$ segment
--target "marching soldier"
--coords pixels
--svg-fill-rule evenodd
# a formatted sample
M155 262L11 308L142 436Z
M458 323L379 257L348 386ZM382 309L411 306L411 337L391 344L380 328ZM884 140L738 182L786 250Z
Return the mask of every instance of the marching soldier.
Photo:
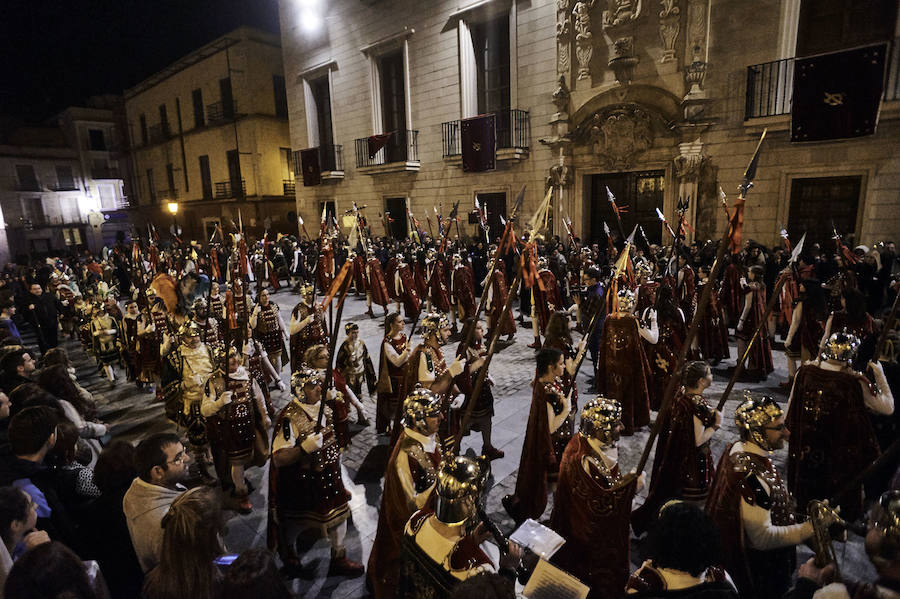
M291 371L295 372L301 366L305 352L314 345L328 345L328 335L321 307L315 303L314 289L311 284L306 283L301 286L301 299L292 311L289 327L290 341L290 355Z
M107 377L111 385L116 385L116 380L113 365L122 363L121 349L123 342L122 326L119 320L110 315L105 304L99 302L95 304L91 325L91 330L93 341L93 352L100 371Z
M250 326L254 332L254 337L260 340L267 353L269 359L277 372L281 371L283 363L282 358L284 347L288 341L287 329L280 315L278 305L270 301L268 289L262 289L259 294L259 300L250 317Z
M202 297L195 299L192 305L193 320L197 323L201 331L201 341L208 346L215 352L224 352L224 338L219 324L218 319L209 316L209 312L207 300Z
M300 560L294 549L298 534L309 531L328 538L331 544L331 561L328 575L356 577L363 574L364 566L347 558L344 540L346 536L350 494L345 488L341 476L340 453L332 424L331 409L319 406L322 400L322 378L318 371L302 367L292 375L291 386L293 398L276 419L272 449L269 502L270 518L277 527L277 546L283 562L290 573L298 575L301 569ZM324 411L321 430L317 426L320 409ZM269 547L276 543L270 527Z
M346 381L347 385L360 400L362 397L363 383L366 383L366 387L371 397L375 389L375 371L365 342L359 339L359 326L352 322L345 325L346 338L338 351L336 359L336 366Z

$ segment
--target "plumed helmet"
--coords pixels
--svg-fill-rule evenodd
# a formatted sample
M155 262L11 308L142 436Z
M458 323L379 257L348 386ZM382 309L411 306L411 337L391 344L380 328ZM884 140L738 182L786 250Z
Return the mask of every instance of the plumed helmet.
M869 519L875 531L882 537L879 542L871 543L867 542L866 547L874 564L880 569L895 563L900 555L900 490L889 490L882 494L872 507L870 512Z
M406 264L404 263L406 263L404 255L401 253L396 253L395 257L398 263Z
M841 362L850 363L855 357L861 341L854 335L845 331L832 334L826 342L821 358L825 360L833 360Z
M422 319L422 337L426 339L430 337L437 336L442 328L445 328L450 326L447 316L438 312L429 312Z
M344 328L345 330L345 334L349 335L351 332L359 330L359 326L355 323L351 322L347 322L349 323L346 323Z
M580 252L582 257L586 257L587 258L591 257L592 253L592 249L587 246L585 246L581 248Z
M200 336L202 332L200 326L194 320L189 320L182 324L178 331L178 334L181 339L185 339L196 336Z
M201 311L205 311L207 308L207 300L203 297L197 297L192 304L192 309L194 312Z
M648 279L652 276L653 270L651 263L647 260L640 260L635 265L635 272L638 278L644 280Z
M306 395L304 390L304 386L321 384L323 382L322 371L308 367L306 364L302 364L300 368L291 375L291 390L294 397L303 402L306 402Z
M537 266L538 270L544 270L548 269L548 261L546 257L542 256L538 258L537 262Z
M305 299L313 297L314 290L314 286L309 283L303 283L300 288L301 296Z
M353 249L349 249L348 253L348 257L347 259L352 261L356 258L357 254L355 250Z
M636 295L634 291L626 288L618 289L617 295L618 303L618 312L633 312L636 302Z
M431 261L435 260L437 256L437 252L435 248L428 248L427 252L426 253L426 260Z
M444 456L439 468L436 492L435 515L440 522L450 525L465 524L467 528L477 524L477 505L480 500L489 471L489 462L484 458L475 459L449 454Z
M766 427L783 416L784 412L777 402L770 396L761 396L755 397L745 392L744 401L736 408L734 418L742 441L751 441L758 445L762 448L771 451L775 449L769 442L765 431Z
M616 399L599 396L584 405L581 412L581 419L580 432L585 436L600 442L603 446L612 446L619 440L622 423L622 406Z
M426 422L426 418L439 416L440 411L441 396L417 384L413 391L409 393L403 402L403 414L402 421L403 425L423 434L427 427Z
M452 256L452 263L454 267L459 266L462 264L462 256L458 253L454 253Z
M375 254L374 250L370 247L366 249L366 257L369 261L370 260L375 258Z

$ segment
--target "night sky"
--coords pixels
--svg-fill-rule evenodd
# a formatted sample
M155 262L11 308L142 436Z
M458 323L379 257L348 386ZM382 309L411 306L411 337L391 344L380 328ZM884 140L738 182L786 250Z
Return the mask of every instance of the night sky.
M0 116L6 119L14 115L36 124L68 106L81 104L89 96L109 93L118 94L187 53L241 25L251 25L275 33L279 33L277 0L0 0Z

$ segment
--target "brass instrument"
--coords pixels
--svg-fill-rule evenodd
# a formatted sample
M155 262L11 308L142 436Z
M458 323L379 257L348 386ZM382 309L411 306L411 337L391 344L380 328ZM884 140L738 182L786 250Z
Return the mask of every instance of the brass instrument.
M837 510L829 505L828 501L811 500L807 507L807 514L813 529L813 534L809 541L815 554L815 566L823 569L829 562L834 564L836 579L840 580L840 572L833 544L834 539L831 533L831 527L839 527L842 531L842 538L837 540L846 541L845 532L849 524L838 515Z

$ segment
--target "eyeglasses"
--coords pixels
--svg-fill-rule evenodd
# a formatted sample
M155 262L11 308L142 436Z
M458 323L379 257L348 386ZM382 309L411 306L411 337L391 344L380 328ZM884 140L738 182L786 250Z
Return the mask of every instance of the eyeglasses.
M174 465L179 464L183 464L185 461L187 457L183 451L177 454L174 460L165 462L168 464L172 464Z

